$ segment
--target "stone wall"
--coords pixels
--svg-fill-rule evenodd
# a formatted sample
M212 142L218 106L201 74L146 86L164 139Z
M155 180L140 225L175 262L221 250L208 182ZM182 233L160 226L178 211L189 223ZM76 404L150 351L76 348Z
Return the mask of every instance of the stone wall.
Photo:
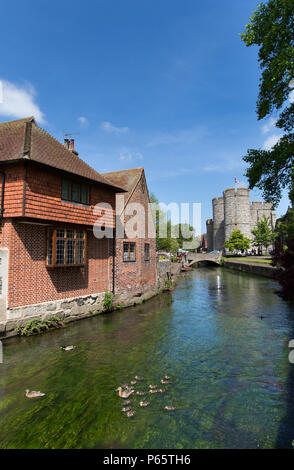
M262 265L261 263L257 263L253 264L252 262L245 263L247 262L225 261L223 263L225 267L244 272L263 276L271 278L275 278L276 268L270 265Z

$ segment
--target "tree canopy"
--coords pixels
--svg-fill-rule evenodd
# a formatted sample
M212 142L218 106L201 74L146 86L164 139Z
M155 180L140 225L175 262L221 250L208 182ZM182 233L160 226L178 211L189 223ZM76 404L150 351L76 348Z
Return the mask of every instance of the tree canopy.
M180 224L172 225L171 221L167 217L167 213L161 209L159 202L153 192L150 196L150 201L152 204L152 209L156 230L156 248L163 251L174 252L179 248L184 248L188 247L189 251L199 247L199 239L195 235L195 229L188 224ZM160 232L160 226L165 235L167 236L162 236Z
M262 219L258 222L257 222L256 226L252 231L253 236L254 234L253 245L260 247L265 247L267 252L268 247L273 243L273 242L276 237L276 235L272 230L271 226L270 225L269 218L264 215Z
M225 248L228 248L231 253L235 250L245 250L250 248L250 240L244 236L240 230L234 230L231 235L229 239L224 244Z
M243 158L245 162L250 164L245 175L248 177L250 189L257 187L261 189L266 200L278 204L284 188L292 189L292 171L294 156L294 43L294 0L269 0L260 4L254 13L241 36L246 46L259 46L258 59L262 73L259 86L259 94L257 102L257 111L258 119L262 119L276 112L281 112L276 121L276 126L283 130L283 136L271 150L249 149Z

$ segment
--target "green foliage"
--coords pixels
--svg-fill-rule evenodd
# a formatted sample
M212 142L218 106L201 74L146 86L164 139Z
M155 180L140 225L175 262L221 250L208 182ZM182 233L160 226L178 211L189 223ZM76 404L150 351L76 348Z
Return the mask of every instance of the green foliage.
M40 334L52 328L60 328L64 324L56 317L53 316L46 320L36 319L34 319L26 323L25 326L21 327L17 327L16 330L20 336L28 336Z
M270 226L270 224L269 217L263 216L262 220L258 222L256 226L252 231L252 233L254 236L253 244L261 248L261 247L265 247L267 252L268 247L272 244L274 240L277 236L277 234L273 232Z
M103 303L103 310L107 311L111 310L113 301L113 296L112 292L107 291L104 296Z
M166 279L165 282L165 287L169 289L172 287L172 280L170 279Z
M235 250L245 250L249 248L250 246L250 240L244 236L240 230L236 230L234 231L233 231L230 238L225 242L224 247L230 249L228 250L232 252Z
M281 241L285 244L288 239L294 239L294 211L293 209L289 209L285 215L281 218L278 221L276 231L277 229L277 234Z
M292 189L292 171L294 152L294 104L288 101L290 90L290 83L294 78L294 20L294 0L270 0L265 3L261 3L246 26L245 31L241 36L246 46L258 45L259 49L258 55L262 74L259 87L259 94L257 102L257 111L258 119L262 119L286 105L276 122L276 126L285 132L279 142L270 150L261 150L249 149L243 161L250 164L246 174L249 180L250 189L256 186L261 189L266 200L272 201L277 204L281 198L283 188Z
M161 209L160 205L158 200L153 193L150 196L150 202L153 204L152 209L156 230L156 249L161 251L174 252L179 248L185 248L185 243L189 243L191 246L190 250L199 246L199 241L197 237L195 237L195 229L188 224L180 224L172 225L171 221L167 217L167 213ZM160 234L160 227L162 228L164 233L167 236L161 237Z

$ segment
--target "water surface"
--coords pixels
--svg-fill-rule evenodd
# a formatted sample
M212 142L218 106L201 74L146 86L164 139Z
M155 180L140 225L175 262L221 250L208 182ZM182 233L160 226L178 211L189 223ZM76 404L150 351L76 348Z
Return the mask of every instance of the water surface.
M0 448L263 448L290 447L294 436L294 389L293 366L288 361L288 340L294 337L293 305L285 302L273 292L278 287L273 280L219 268L206 267L185 274L174 292L161 295L142 305L74 323L67 328L36 337L12 339L4 343L4 364L0 365ZM114 390L121 384L129 382L138 374L147 379L136 387L140 390L146 390L149 384L158 384L165 374L172 376L172 383L165 394L147 395L151 403L146 409L138 406L141 397L134 397L133 404L136 414L131 420L121 412L122 401ZM46 392L46 397L30 400L25 398L24 392L27 388ZM64 344L76 344L76 350L64 353L59 347ZM163 410L166 405L176 406L177 410L170 412Z

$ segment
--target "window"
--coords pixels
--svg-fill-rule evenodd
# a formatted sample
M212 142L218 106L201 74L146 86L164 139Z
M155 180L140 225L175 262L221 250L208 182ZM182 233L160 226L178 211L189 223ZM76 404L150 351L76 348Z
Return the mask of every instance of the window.
M150 261L150 245L149 243L145 243L144 248L144 260L146 261Z
M133 243L123 243L123 261L126 262L132 261L136 261L135 246L137 244Z
M89 187L87 184L83 184L65 179L62 179L62 200L75 202L84 204L89 205Z
M83 266L86 262L86 235L85 231L69 229L49 229L48 233L47 252L47 265L52 267L73 266Z

